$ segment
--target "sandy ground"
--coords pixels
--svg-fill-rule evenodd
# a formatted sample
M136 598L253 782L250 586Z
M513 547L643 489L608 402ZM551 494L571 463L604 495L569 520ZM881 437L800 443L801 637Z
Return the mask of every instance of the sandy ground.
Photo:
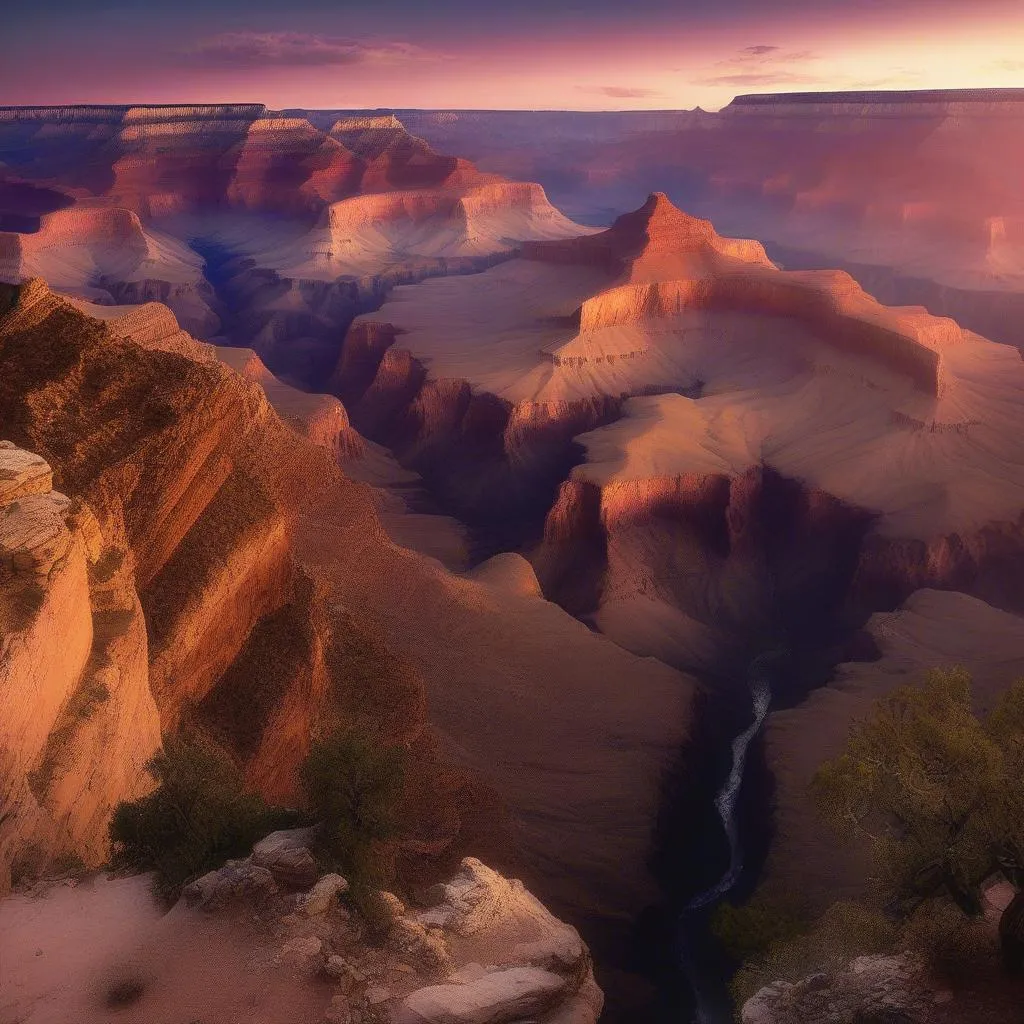
M299 977L272 963L276 948L253 920L199 914L179 905L166 914L151 896L148 875L111 880L99 874L77 884L59 882L40 894L18 894L0 901L0 1024L97 1024L115 1020L121 1024L308 1024L319 1019L330 998L330 986ZM131 1005L109 1006L111 991L117 986L141 983L141 993Z

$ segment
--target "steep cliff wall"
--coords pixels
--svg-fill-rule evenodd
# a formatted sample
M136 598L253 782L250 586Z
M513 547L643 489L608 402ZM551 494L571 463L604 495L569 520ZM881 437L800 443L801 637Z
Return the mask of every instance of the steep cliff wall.
M43 459L3 441L0 446L0 699L4 712L0 726L0 893L8 888L12 876L30 875L63 858L73 858L92 866L103 862L108 852L107 821L116 802L137 797L151 785L143 766L160 745L160 723L149 685L146 629L124 551L107 544L89 507L52 489L52 469Z

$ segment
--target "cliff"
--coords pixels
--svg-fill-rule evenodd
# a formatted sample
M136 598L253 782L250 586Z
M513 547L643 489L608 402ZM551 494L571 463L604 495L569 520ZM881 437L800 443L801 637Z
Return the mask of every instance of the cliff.
M108 852L107 821L116 803L142 795L148 785L143 766L160 745L160 724L149 685L146 628L123 550L107 542L89 506L52 489L52 469L43 459L4 440L0 447L0 702L5 710L0 729L0 894L15 880L71 858L92 867L105 861Z
M269 111L261 104L0 108L0 137L11 168L24 170L33 179L56 179L87 194L106 197L148 219L228 207L313 217L327 204L348 195L394 189L467 185L493 180L465 160L436 154L425 141L411 136L397 120L349 119L340 121L327 131L313 126L308 119Z
M0 232L0 281L18 283L34 276L44 277L55 290L95 301L130 304L156 298L168 304L188 329L201 336L215 335L221 323L213 308L213 292L203 276L203 261L188 246L159 231L143 226L137 214L101 201L82 201L69 208L41 215L37 232L28 233Z
M607 230L564 239L526 242L517 257L469 278L433 280L395 294L377 312L356 318L337 357L328 387L343 400L360 432L393 448L405 465L426 475L455 509L470 517L484 514L483 499L523 509L540 503L573 462L569 440L620 417L624 398L670 392L697 398L707 384L744 394L794 386L805 393L807 410L819 410L818 393L845 393L846 381L860 381L866 432L889 433L894 422L954 433L989 415L957 383L971 377L970 362L1006 359L1007 387L1016 390L1020 377L1013 357L966 334L954 322L914 307L886 308L865 293L847 273L781 271L772 265L757 242L722 238L706 220L694 219L656 195ZM797 442L802 401L793 395L780 418ZM850 481L840 499L873 511L880 506ZM749 438L744 469L759 460L763 436ZM1011 503L999 511L1017 518ZM729 405L722 393L713 405Z

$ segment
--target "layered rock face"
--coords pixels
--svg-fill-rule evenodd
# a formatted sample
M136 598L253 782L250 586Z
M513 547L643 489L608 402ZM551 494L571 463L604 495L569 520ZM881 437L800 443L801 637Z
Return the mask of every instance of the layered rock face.
M53 179L104 197L150 219L221 206L309 214L346 195L402 188L465 185L489 179L466 161L437 155L423 140L411 136L395 118L383 125L364 119L342 119L327 130L314 127L308 120L267 110L261 103L191 106L0 108L0 144L6 164L29 179Z
M394 286L419 282L427 278L478 271L511 256L524 241L571 237L587 231L559 214L536 184L495 181L386 191L349 197L326 206L314 227L233 219L178 222L175 231L204 236L201 243L229 255L218 271L222 296L236 313L231 330L232 342L254 348L276 374L298 378L320 391L338 355L338 340L356 315L379 305Z
M998 567L1007 549L1017 550L1022 497L1011 468L1021 461L1016 440L998 425L1013 413L1024 380L1018 356L919 308L884 308L843 273L779 271L756 242L726 239L657 195L604 233L525 245L518 257L473 278L425 282L354 322L330 381L364 435L385 442L466 517L504 505L522 510L570 467L572 441L583 444L587 458L562 485L535 558L546 592L577 613L598 613L602 627L638 650L684 661L723 644L723 628L763 631L772 587L802 604L783 613L791 625L817 607L827 619L850 594L859 611L893 604L920 585L971 586L989 593L1012 582ZM939 463L945 480L975 478L972 488L932 482ZM902 467L894 477L877 460Z
M895 274L891 302L925 301L931 312L949 316L995 340L1024 345L1015 313L1022 288L1023 249L999 225L1020 221L1024 205L1019 176L1024 99L1019 89L739 96L719 113L696 111L592 114L485 112L402 112L413 131L481 162L487 169L541 181L566 213L587 223L607 223L617 212L633 207L648 190L659 187L727 230L800 252L803 265L816 268L847 265ZM858 276L861 283L874 292L874 279Z
M164 732L189 725L214 738L240 762L251 785L276 801L294 800L296 768L313 737L350 723L408 747L414 764L403 812L408 858L445 857L471 840L500 847L545 898L573 913L607 947L637 909L657 897L645 863L663 782L689 727L693 682L657 663L635 658L593 633L520 583L532 570L520 559L479 579L454 577L438 564L391 545L379 526L370 489L342 477L334 444L300 437L273 412L264 387L219 363L210 347L191 342L153 307L92 318L35 282L0 294L0 416L13 439L44 454L64 489L90 503L106 539L124 553L124 570L136 583L148 634L150 684ZM496 823L495 792L503 809L506 833Z
M107 822L116 803L139 796L149 787L144 765L160 745L160 723L149 685L146 627L124 550L107 542L89 506L54 490L52 468L43 458L2 440L0 450L0 702L4 709L0 731L0 893L7 891L11 881L69 858L93 866L103 862L108 854Z
M99 302L118 303L141 303L153 298L169 305L186 329L203 337L216 334L221 323L213 308L213 291L203 276L203 260L184 244L155 229L144 228L137 214L101 201L82 200L68 209L42 215L35 233L0 232L0 281L16 283L35 276L44 277L55 290Z

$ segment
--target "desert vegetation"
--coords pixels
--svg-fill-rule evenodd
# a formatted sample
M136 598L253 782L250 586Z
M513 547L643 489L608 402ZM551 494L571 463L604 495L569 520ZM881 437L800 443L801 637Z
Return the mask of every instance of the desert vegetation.
M354 732L339 731L314 744L301 770L305 806L301 809L276 808L245 788L242 775L230 757L210 740L194 735L169 738L147 767L158 784L148 796L118 805L110 825L115 867L155 872L157 891L173 899L188 882L220 866L229 858L245 856L257 840L276 829L315 823L321 824L321 843L317 852L324 865L345 872L355 893L390 881L392 859L382 845L399 833L398 807L404 779L402 752Z

